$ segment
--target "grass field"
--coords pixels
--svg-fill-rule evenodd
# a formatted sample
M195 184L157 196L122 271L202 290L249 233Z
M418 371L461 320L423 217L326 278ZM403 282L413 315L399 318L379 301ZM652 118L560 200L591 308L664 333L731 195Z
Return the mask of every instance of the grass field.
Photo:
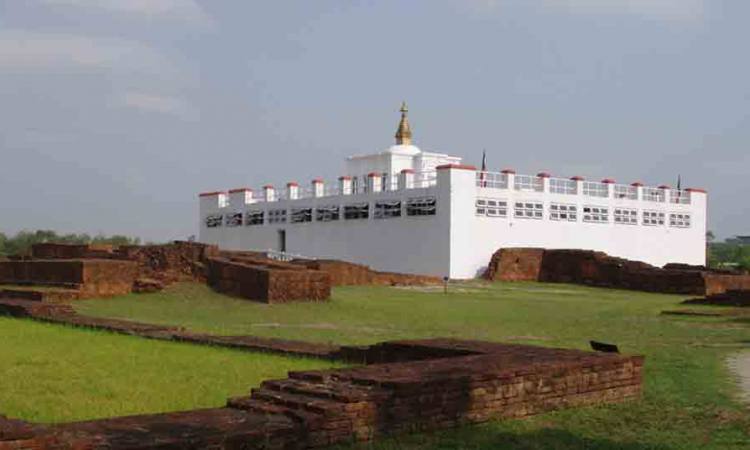
M265 379L286 377L286 371L330 367L333 363L314 360L284 357L157 341L16 319L0 317L0 414L38 422L64 422L132 414L184 410L224 405L229 396L244 394Z
M726 318L689 318L658 315L664 309L674 308L682 297L565 285L526 283L472 283L452 285L448 296L439 291L382 287L348 287L335 289L330 304L295 304L270 306L221 296L200 285L178 285L163 293L77 303L80 313L164 324L179 324L195 330L226 334L242 334L339 343L370 343L391 339L443 336L580 348L587 348L590 339L617 343L624 352L645 354L647 358L644 401L619 405L563 411L524 420L505 421L433 434L419 434L378 442L366 448L389 449L465 448L470 449L616 449L635 450L658 449L750 449L750 414L735 399L736 389L724 361L728 354L749 346L750 324Z

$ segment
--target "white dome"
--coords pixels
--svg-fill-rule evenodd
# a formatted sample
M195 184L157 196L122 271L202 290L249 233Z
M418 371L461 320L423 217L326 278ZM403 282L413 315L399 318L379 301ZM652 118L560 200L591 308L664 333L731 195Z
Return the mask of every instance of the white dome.
M417 146L411 145L394 145L383 152L386 153L402 155L415 156L421 153L421 150Z

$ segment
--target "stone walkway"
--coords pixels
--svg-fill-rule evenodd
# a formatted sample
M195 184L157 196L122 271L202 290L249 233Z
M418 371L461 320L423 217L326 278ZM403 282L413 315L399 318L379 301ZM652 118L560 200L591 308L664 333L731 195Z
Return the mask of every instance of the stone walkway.
M731 357L729 360L729 367L737 374L741 391L740 396L741 400L750 405L750 351L745 351Z

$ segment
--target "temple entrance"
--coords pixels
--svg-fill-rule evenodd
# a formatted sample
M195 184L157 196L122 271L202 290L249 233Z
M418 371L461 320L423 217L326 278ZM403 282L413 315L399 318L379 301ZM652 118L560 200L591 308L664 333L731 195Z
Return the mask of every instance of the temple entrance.
M278 251L282 252L286 252L287 251L286 238L286 230L282 229L278 230Z

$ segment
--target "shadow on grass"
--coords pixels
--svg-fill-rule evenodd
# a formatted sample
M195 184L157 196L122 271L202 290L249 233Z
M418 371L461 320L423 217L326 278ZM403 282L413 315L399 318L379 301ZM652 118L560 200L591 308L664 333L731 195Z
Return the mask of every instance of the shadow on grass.
M517 433L495 430L485 427L469 427L461 429L431 434L427 433L410 436L399 436L351 448L364 449L391 450L412 449L416 450L439 449L493 450L498 449L529 450L675 450L677 448L656 444L632 442L618 442L603 438L588 438L578 436L565 430L555 429L545 429L524 433Z

